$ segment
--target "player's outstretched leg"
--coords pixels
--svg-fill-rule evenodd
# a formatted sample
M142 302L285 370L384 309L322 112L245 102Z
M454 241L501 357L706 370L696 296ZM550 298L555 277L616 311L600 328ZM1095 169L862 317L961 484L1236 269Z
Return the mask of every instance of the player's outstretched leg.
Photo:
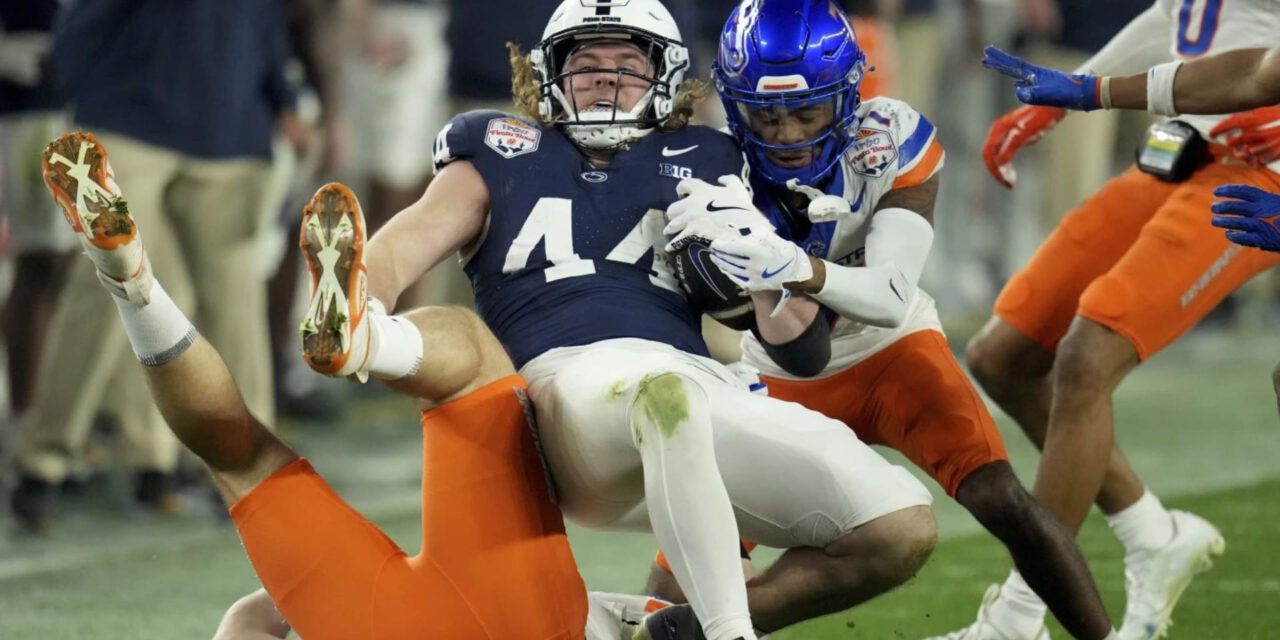
M1224 543L1213 526L1193 514L1166 510L1155 495L1146 490L1117 447L1112 443L1103 481L1095 502L1106 515L1110 526L1126 549L1127 594L1125 620L1120 631L1120 637L1146 639L1164 634L1174 604L1193 576L1209 566L1211 556L1221 553ZM970 343L966 355L971 372L988 394L1016 421L1038 447L1044 446L1054 394L1052 375L1059 355L1045 350L1024 333L994 316ZM979 618L998 618L1018 626L1038 625L1045 610L1044 604L1015 571L1003 585L990 589ZM1103 349L1092 346L1075 351L1085 354ZM1077 527L1068 522L1071 531Z
M339 183L322 185L304 209L299 241L311 274L311 299L300 329L304 360L317 372L365 381L370 376L407 395L431 401L445 401L478 388L476 380L492 380L507 374L509 359L497 341L474 313L458 307L426 307L391 316L380 301L369 297L364 256L366 230L361 207L352 190ZM422 368L424 357L429 357L432 365Z
M370 348L370 325L367 319L367 273L363 259L366 234L363 215L355 197L345 185L330 183L321 187L304 209L299 241L311 275L311 301L300 327L304 360L316 371L333 376L356 376L362 381L367 379Z
M153 277L140 234L128 210L128 205L112 175L106 151L92 134L79 132L64 134L50 143L42 156L45 181L99 273L99 278L113 296L132 346L143 366L153 397L176 436L209 466L219 487L228 501L236 500L297 456L259 424L244 404L224 363L212 346L204 340Z

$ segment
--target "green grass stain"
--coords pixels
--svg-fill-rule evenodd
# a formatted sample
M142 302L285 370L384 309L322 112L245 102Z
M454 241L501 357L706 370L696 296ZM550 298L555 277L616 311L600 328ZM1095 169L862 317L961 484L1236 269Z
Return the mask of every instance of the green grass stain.
M664 373L644 377L637 385L636 408L642 410L647 418L658 427L661 434L665 437L673 437L681 423L689 419L689 402L680 377L674 374Z
M611 385L606 392L605 397L606 401L612 402L615 401L625 393L626 387L626 380L618 381Z

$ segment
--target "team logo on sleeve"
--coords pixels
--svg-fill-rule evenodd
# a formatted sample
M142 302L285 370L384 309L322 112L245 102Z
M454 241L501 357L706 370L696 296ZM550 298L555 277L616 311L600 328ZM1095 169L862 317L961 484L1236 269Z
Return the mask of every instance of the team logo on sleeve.
M510 159L536 150L540 141L541 131L525 122L514 118L496 118L488 121L485 139L485 144L505 158Z
M898 158L898 150L890 133L885 130L867 127L862 127L856 135L856 141L847 154L850 165L856 173L874 178L883 176L889 168Z

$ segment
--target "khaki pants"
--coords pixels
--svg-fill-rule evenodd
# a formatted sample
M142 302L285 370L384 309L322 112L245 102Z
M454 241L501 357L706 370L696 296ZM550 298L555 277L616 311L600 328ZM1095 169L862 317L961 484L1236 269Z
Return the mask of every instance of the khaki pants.
M158 282L223 356L251 411L266 424L274 422L267 329L265 276L256 235L271 207L269 162L262 160L198 160L117 135L98 132L98 138L108 150L113 169L139 227ZM54 483L67 475L70 460L81 453L94 415L102 406L117 408L133 468L173 471L180 449L148 395L141 369L122 329L115 304L97 279L91 262L79 259L58 302L45 345L26 434L19 451L19 463L25 472Z

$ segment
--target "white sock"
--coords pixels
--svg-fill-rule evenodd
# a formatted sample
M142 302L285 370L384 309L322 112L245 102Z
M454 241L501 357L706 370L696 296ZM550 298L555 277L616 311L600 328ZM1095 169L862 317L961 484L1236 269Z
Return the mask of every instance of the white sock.
M1036 593L1030 588L1015 568L1010 574L1001 588L1000 597L989 610L993 623L1000 629L1016 637L1032 637L1041 627L1047 611L1047 607Z
M1113 628L1110 634L1102 640L1121 640L1120 635L1119 637L1118 631Z
M668 560L673 573L697 615L708 640L757 640L750 619L739 550L739 540L733 510L716 462L708 401L701 387L686 378L670 373L639 382L629 421L643 461L646 503L653 531ZM687 405L687 411L671 411L672 403Z
M384 380L395 380L414 375L420 368L423 358L423 341L419 329L408 318L387 315L383 304L375 298L369 298L366 311L371 330L367 370L371 376Z
M1143 495L1132 505L1116 513L1107 516L1108 524L1123 545L1127 553L1142 549L1155 549L1163 546L1171 540L1174 534L1172 518L1157 497L1149 491L1144 491Z
M173 360L187 350L195 339L197 330L167 294L158 281L153 281L147 305L141 306L121 296L111 295L118 309L134 352L142 364L149 366L158 366Z

